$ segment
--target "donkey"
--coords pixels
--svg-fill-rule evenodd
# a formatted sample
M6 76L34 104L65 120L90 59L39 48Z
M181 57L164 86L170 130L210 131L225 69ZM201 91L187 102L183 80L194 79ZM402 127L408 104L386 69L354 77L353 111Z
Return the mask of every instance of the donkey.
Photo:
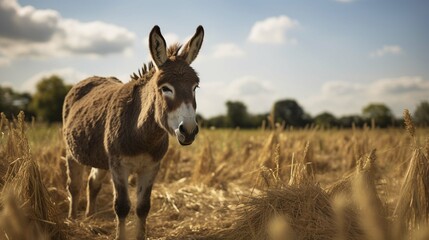
M88 179L86 216L94 215L96 199L106 174L110 169L114 190L114 207L117 223L116 239L126 239L125 220L130 210L130 202L128 192L128 177L131 172L137 175L137 200L136 213L138 217L137 239L146 239L146 221L150 208L150 200L153 183L160 166L160 161L168 149L169 134L176 137L181 145L191 145L199 131L195 112L196 108L195 91L199 83L199 77L190 65L198 55L204 36L203 26L198 27L193 37L182 47L176 43L167 49L165 41L158 26L154 26L149 35L149 48L153 63L143 66L138 75L134 73L128 83L124 84L114 77L90 77L76 84L66 96L63 108L63 131L66 147L67 175L67 187L70 197L69 218L76 218L84 164L92 167Z

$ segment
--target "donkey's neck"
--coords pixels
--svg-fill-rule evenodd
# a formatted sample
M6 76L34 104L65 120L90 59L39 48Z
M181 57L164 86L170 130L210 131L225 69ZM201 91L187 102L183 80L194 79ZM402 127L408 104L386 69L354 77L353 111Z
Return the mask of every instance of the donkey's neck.
M168 146L168 134L155 120L155 89L148 84L142 85L135 82L130 82L125 84L118 90L117 95L112 101L112 109L115 109L113 116L110 120L110 125L111 131L119 144L116 146L118 151L122 154L130 156L146 153L157 159L161 159Z
M136 100L140 99L141 104L136 104L136 109L135 110L138 114L136 129L136 133L140 139L146 138L150 138L150 141L154 142L168 138L166 131L157 123L155 116L155 93L156 89L152 85L148 83L143 86L140 86L137 92Z

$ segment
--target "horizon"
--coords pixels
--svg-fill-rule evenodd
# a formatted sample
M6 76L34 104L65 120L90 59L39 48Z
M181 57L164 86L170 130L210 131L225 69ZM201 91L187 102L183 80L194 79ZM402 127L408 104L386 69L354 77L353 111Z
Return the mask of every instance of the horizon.
M397 118L407 107L412 113L419 102L429 99L429 47L429 29L425 26L429 19L427 12L429 2L415 0L407 1L370 0L272 1L268 4L255 1L219 1L215 2L190 0L183 5L171 2L144 4L137 1L129 1L119 4L114 1L69 2L0 0L0 86L9 86L18 91L33 92L36 82L53 74L60 76L70 85L90 76L115 76L124 82L129 81L129 76L149 60L147 37L153 25L159 25L168 45L177 41L183 44L194 32L198 25L205 27L205 38L200 54L192 65L199 74L201 82L197 93L198 113L207 118L226 113L225 101L242 101L252 114L267 113L276 100L294 99L312 116L328 111L337 117L362 113L362 108L371 103L385 103ZM163 9L161 14L155 9Z

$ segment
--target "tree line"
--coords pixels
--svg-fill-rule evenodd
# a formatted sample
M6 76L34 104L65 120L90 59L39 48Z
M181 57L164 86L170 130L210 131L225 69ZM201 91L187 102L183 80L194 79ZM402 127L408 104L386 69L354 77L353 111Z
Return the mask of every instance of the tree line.
M64 101L66 95L72 86L65 84L63 79L53 74L53 76L41 79L36 86L36 90L34 94L26 93L20 93L9 87L0 86L0 112L4 113L9 118L14 118L20 111L24 111L27 120L36 119L40 121L51 123L56 122L62 122L62 108Z
M200 121L205 127L228 128L249 128L270 127L277 125L281 125L289 127L301 128L311 126L318 126L324 128L345 128L369 126L373 126L381 128L392 127L401 127L403 122L402 118L396 118L390 109L385 104L379 103L371 103L364 107L361 114L348 115L339 117L334 116L332 113L326 112L321 113L313 117L304 110L302 106L296 101L292 99L285 99L274 102L271 112L262 114L250 114L245 104L239 101L230 101L226 102L227 111L226 115L221 115L206 119L200 116ZM414 113L414 120L420 126L425 127L429 126L429 101L422 101L417 107Z
M292 99L285 99L274 102L271 111L263 114L252 114L248 112L247 107L243 102L237 101L227 101L226 106L227 110L226 114L208 118L198 115L198 120L203 127L228 128L253 128L268 127L276 125L281 125L299 128L315 125L325 128L330 128L335 127L340 128L361 127L365 125L374 125L382 128L389 127L402 126L402 120L395 118L392 112L385 104L379 103L372 103L364 107L361 114L350 115L338 117L328 112L321 113L313 117L304 110L302 106L296 101ZM56 122L61 122L62 118L62 106L66 95L72 86L67 84L59 77L55 75L41 79L36 86L36 90L34 94L17 92L9 87L0 86L0 111L10 118L16 116L20 111L24 111L28 120L34 118L40 121L51 123ZM417 107L414 113L414 119L417 124L421 126L429 126L429 101L422 101Z

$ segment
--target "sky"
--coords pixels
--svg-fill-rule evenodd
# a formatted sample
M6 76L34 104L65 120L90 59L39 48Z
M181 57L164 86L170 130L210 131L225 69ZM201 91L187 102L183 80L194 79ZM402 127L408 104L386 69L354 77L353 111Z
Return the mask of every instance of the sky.
M126 1L98 0L85 1L29 0L0 0L0 85L12 87L18 91L34 92L36 83L42 78L57 74L71 84L92 76L115 76L124 82L129 82L129 75L150 59L148 52L148 34L154 25L159 25L168 45L176 42L185 43L195 32L197 26L202 25L205 30L204 42L199 55L192 65L200 77L200 87L197 91L197 111L206 118L225 113L227 100L237 100L245 103L250 113L267 113L275 101L282 99L294 99L312 116L328 111L338 116L361 113L363 107L370 103L384 103L399 117L405 108L413 111L419 102L429 99L429 1L423 0L283 0L265 1L243 0Z

